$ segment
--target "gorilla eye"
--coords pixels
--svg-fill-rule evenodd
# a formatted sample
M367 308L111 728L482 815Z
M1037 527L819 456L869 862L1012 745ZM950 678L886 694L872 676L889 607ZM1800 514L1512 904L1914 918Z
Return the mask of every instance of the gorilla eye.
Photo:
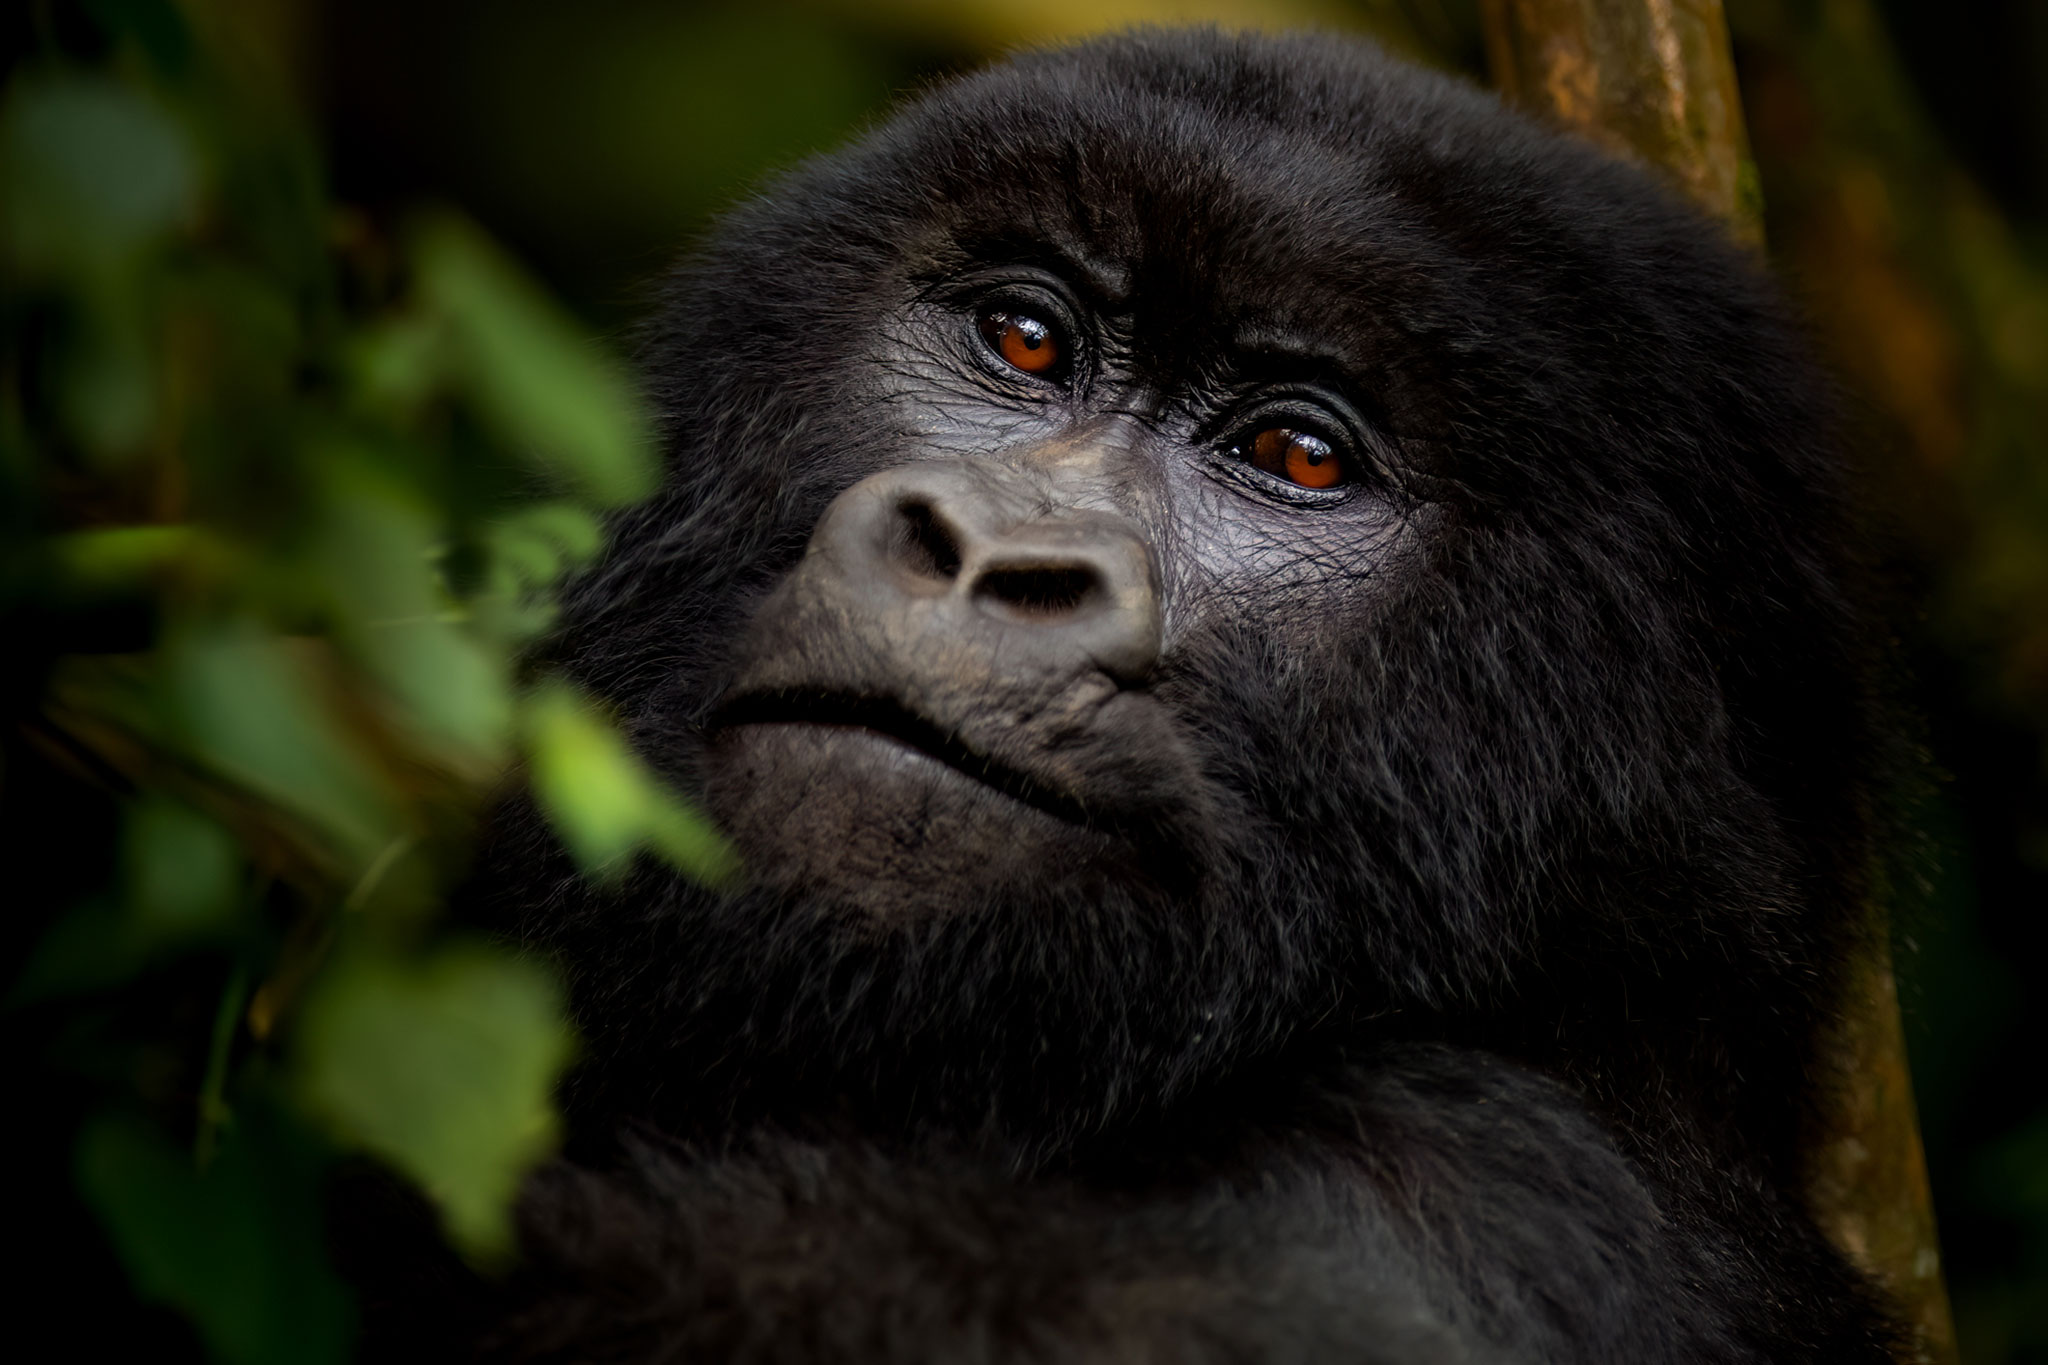
M1251 444L1251 462L1259 469L1301 487L1313 489L1327 489L1343 482L1345 472L1340 458L1329 443L1310 433L1286 428L1269 428L1259 433Z
M1028 374L1045 375L1054 370L1062 358L1062 348L1052 327L1039 319L1022 313L993 312L982 315L979 325L982 335L992 350L1011 367Z

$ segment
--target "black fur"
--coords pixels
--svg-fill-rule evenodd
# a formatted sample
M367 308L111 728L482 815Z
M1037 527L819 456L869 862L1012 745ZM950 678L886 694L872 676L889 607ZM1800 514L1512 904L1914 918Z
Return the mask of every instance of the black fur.
M568 964L588 1054L571 1091L572 1149L526 1201L527 1268L496 1292L490 1349L525 1359L1884 1360L1893 1340L1872 1296L1801 1211L1797 1163L1813 1043L1861 921L1877 734L1828 397L1773 291L1735 247L1641 175L1502 112L1492 99L1344 40L1147 33L1017 59L922 97L850 149L803 167L733 214L666 292L645 356L673 473L572 595L555 658L621 709L646 754L687 789L703 790L705 735L753 621L836 495L872 473L933 456L987 457L1059 427L1062 412L959 377L943 320L977 270L1089 260L1108 277L1089 377L1087 419L1178 480L1245 378L1221 359L1249 326L1321 355L1299 377L1341 392L1369 436L1371 478L1341 509L1261 510L1249 541L1205 514L1152 525L1165 596L1165 653L1143 692L1171 723L1169 740L1104 739L1105 854L1046 859L1041 877L938 887L948 911L880 922L830 892L760 880L720 896L647 865L610 892L575 879L529 816L509 814L476 893L480 912Z

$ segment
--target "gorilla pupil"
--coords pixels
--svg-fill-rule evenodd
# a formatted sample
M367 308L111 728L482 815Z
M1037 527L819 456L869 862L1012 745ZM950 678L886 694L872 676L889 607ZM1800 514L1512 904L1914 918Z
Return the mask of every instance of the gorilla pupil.
M983 317L981 327L984 337L1003 360L1014 368L1027 373L1042 374L1052 369L1059 359L1060 351L1049 326L1038 319L1016 314L996 313Z

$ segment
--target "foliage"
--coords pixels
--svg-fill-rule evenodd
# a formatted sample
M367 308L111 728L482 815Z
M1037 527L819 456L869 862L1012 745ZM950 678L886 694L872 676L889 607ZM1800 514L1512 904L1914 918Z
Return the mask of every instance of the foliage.
M556 1138L552 1089L574 1048L550 970L445 926L439 906L462 871L465 840L493 786L523 762L574 852L602 874L647 848L698 875L723 875L724 847L563 681L521 675L521 648L548 625L554 583L597 551L605 510L646 493L658 471L630 384L476 228L451 214L424 214L391 233L329 202L311 143L289 112L235 79L172 7L132 1L95 5L13 71L0 108L0 605L19 650L7 667L6 830L29 929L4 1006L70 1096L75 1179L140 1294L183 1312L222 1361L329 1360L346 1355L351 1307L322 1250L321 1189L337 1154L364 1152L417 1182L462 1253L489 1267L508 1252L512 1191Z

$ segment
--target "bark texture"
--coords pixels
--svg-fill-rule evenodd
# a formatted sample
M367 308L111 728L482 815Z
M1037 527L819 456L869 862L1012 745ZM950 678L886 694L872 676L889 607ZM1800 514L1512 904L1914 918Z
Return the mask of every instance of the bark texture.
M1761 242L1761 202L1747 140L1721 0L1481 0L1489 62L1496 84L1511 101L1541 112L1619 154L1664 169L1695 200L1724 220L1746 241Z

